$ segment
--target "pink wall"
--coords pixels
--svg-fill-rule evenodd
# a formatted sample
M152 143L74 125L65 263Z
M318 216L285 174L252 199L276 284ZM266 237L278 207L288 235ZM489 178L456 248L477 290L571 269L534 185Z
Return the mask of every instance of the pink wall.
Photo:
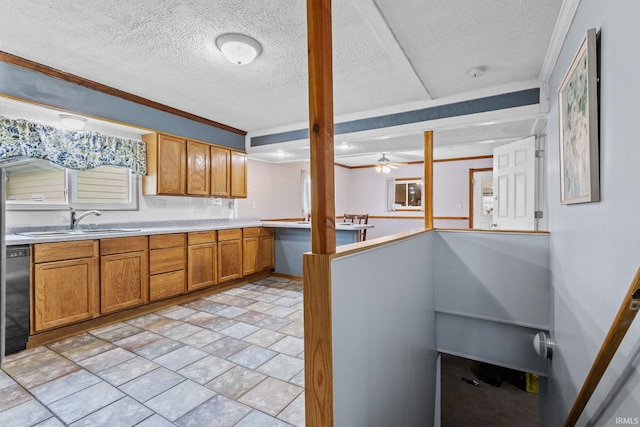
M249 159L248 180L249 189L248 198L236 200L238 217L246 217L268 219L301 217L300 192L300 173L302 169L309 170L309 162L302 162L286 164L273 164ZM386 199L387 178L421 177L423 173L423 164L412 164L403 166L387 175L376 173L373 168L362 168L350 169L343 167L335 167L335 207L337 216L347 213L367 213L371 216L386 217L394 216L423 217L423 212L388 212ZM468 216L469 169L491 167L493 159L479 159L459 161L434 163L434 216ZM423 227L423 219L403 219L373 218L369 221L376 227L368 231L368 239ZM468 227L468 221L435 220L435 226L440 227Z
M236 200L238 217L245 218L275 219L286 218L298 218L302 216L300 200L300 175L304 164L273 164L249 159L247 176L248 188L248 198Z

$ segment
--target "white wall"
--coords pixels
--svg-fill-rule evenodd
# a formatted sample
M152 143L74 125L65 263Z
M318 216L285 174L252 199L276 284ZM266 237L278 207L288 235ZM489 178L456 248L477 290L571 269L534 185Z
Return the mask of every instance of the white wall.
M302 168L308 170L308 163L282 164L275 164L248 159L248 197L244 199L237 199L237 209L238 217L245 218L245 217L267 219L302 218L302 210L300 200L300 181Z
M547 360L539 357L535 352L532 343L536 333L549 330L550 279L549 260L549 235L523 233L463 232L438 231L434 237L435 291L435 306L437 314L437 343L440 351L523 371L547 375Z
M571 407L640 263L640 223L637 219L640 208L640 144L638 138L638 118L640 114L640 59L631 45L640 39L640 3L636 0L618 0L614 2L595 0L581 0L549 84L550 104L547 159L549 200L549 226L551 234L552 310L551 334L557 344L551 366L548 388L541 396L541 425L552 426L561 425ZM560 205L558 117L557 90L588 28L596 28L601 31L600 148L601 202L576 205ZM589 418L592 426L616 425L616 417L640 417L640 326L636 319L579 423L583 426Z
M469 217L469 169L488 168L493 167L493 159L489 158L487 159L480 159L442 162L435 162L433 174L434 190L434 217ZM463 227L460 223L458 227ZM465 226L468 227L468 221Z
M436 397L437 361L434 302L433 231L347 256L334 258L331 265L332 301L334 416L336 426L434 426Z
M113 211L103 210L101 216L89 216L83 220L83 224L97 224L119 222L139 222L144 221L169 220L234 218L233 200L228 199L218 199L191 197L157 196L145 196L139 195L139 211ZM56 211L18 211L6 210L6 216L7 226L58 225L68 225L70 217L68 208ZM138 193L141 194L141 188L138 184Z

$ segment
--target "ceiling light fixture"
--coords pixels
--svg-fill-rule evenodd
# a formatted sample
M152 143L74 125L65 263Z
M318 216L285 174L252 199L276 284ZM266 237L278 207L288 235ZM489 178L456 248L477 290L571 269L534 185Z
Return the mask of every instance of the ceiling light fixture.
M377 160L377 164L375 168L376 172L381 173L387 174L393 169L397 169L401 165L406 165L406 163L396 163L392 162L386 157L386 153L383 153L381 158Z
M69 114L58 114L59 118L62 124L67 128L75 130L79 130L83 129L87 121L87 119L83 117Z
M487 67L485 66L476 66L469 70L468 75L472 78L477 78L482 76L486 73Z
M230 62L239 65L245 65L251 62L261 53L262 49L260 44L252 38L242 34L232 33L228 33L217 37L216 44L218 48Z

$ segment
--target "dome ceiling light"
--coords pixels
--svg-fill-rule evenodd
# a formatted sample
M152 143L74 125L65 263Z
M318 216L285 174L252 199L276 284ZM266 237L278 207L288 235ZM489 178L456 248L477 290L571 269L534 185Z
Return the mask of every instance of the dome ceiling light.
M234 33L228 33L217 37L216 44L218 48L230 62L239 65L245 65L253 61L262 51L261 45L257 41L250 37L242 34Z
M58 114L60 121L66 128L74 130L82 130L87 122L86 118L80 116L68 114Z

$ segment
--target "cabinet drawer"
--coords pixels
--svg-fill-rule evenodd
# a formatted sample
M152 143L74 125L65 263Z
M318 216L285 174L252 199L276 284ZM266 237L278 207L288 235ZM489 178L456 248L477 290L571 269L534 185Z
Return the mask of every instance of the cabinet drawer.
M185 233L177 233L175 234L153 235L149 236L149 249L158 249L169 248L173 247L184 246L185 242Z
M185 266L185 249L182 247L178 248L173 248L150 250L149 253L149 274L151 275L178 270L184 270Z
M243 238L252 237L258 237L260 234L260 227L252 227L250 228L246 228L242 229L243 233Z
M98 240L85 240L82 241L34 244L33 255L33 262L38 263L76 259L93 257L98 255Z
M201 232L188 232L188 245L192 245L210 243L216 243L216 235L217 235L216 231L203 231Z
M147 236L135 236L133 237L128 237L105 239L100 239L100 255L107 255L147 250Z
M149 280L150 292L150 301L171 297L185 292L185 274L184 270L183 270L150 276Z
M218 230L218 240L221 241L233 240L242 238L242 229L227 229L225 230Z

